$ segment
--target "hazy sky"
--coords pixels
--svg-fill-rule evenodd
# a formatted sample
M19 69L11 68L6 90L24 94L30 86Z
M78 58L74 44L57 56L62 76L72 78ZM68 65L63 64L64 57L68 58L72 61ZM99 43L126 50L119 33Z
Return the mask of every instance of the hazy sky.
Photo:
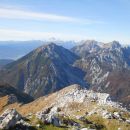
M50 38L55 37L59 39L68 40L94 39L96 40L108 42L113 40L117 40L126 43L130 43L130 0L0 0L0 40L31 40L36 39L42 40Z

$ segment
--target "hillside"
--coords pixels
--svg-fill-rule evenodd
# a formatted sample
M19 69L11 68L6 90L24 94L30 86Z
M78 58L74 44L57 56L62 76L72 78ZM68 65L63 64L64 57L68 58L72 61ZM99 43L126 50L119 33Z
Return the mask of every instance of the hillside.
M16 104L12 104L4 108L5 112L3 113L8 115L8 113L14 112L21 118L20 116L21 114L24 118L20 120L22 121L18 121L17 125L13 128L27 128L30 130L33 128L35 130L39 130L43 129L50 130L54 129L57 130L65 130L69 129L88 130L92 129L97 130L115 130L119 129L124 130L129 130L130 128L130 113L118 103L116 102L111 101L109 94L105 93L98 93L84 89L80 86L75 84L75 85L68 86L61 90L47 96L42 97L28 104L24 105ZM10 108L10 110L6 110L6 108ZM3 119L1 123L4 123ZM13 109L15 108L16 110ZM15 114L14 117L15 119Z
M21 91L23 91L36 98L53 92L58 90L66 86L77 83L85 87L88 87L87 83L83 79L85 73L81 70L78 68L73 66L73 63L80 58L70 51L64 48L53 43L49 43L51 44L44 45L31 52L25 56L18 60L4 67L0 72L0 80L1 80L10 84L16 88Z

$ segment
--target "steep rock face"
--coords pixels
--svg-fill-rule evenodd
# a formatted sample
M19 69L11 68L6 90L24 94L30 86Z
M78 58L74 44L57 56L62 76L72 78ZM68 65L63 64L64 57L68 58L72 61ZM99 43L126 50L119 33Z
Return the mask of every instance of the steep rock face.
M95 41L87 41L82 44L73 48L72 47L72 52L73 52L81 57L81 59L80 59L75 62L75 66L80 68L81 69L86 72L86 74L85 78L90 84L91 88L97 91L110 93L113 98L114 99L125 102L124 99L125 97L127 100L127 104L129 104L128 102L130 91L130 81L129 83L130 75L130 52L130 48L121 46L119 42L115 41L106 44L97 42Z
M76 83L80 84L83 86L87 86L86 82L82 79L85 73L78 68L73 66L73 64L79 57L75 55L75 54L64 48L53 43L50 44L46 45L45 45L38 48L22 58L8 65L2 70L0 74L2 78L1 79L9 83L14 86L18 89L27 93L32 96L36 98L43 95L53 92L62 88L68 85Z
M127 56L126 51L128 54L128 50L127 49L122 47L119 43L120 42L114 41L110 43L105 44L103 43L99 43L95 41L87 41L81 45L77 46L73 48L72 49L73 52L78 55L83 59L80 60L88 60L90 64L90 62L95 62L97 64L102 65L101 67L103 68L103 64L106 68L107 65L107 68L111 70L117 68L115 69L119 68L117 69L124 68L128 68L128 61L129 53Z

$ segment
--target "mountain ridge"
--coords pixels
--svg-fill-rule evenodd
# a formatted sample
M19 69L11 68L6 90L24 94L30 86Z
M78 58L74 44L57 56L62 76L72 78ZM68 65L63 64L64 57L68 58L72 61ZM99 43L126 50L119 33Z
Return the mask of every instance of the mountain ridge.
M3 70L1 70L0 74L3 80L9 83L19 89L27 93L36 98L48 94L52 93L63 88L67 86L75 83L90 89L100 92L105 92L111 95L113 100L122 102L129 107L129 95L130 91L129 87L130 83L129 84L130 73L129 75L130 69L130 54L129 52L130 48L121 46L119 42L115 41L111 42L107 44L89 40L71 49L71 51L61 46L59 46L53 43L41 46L31 52L27 55L12 63L5 66ZM123 100L126 99L126 103L125 100Z
M73 52L81 57L81 59L76 61L75 64L75 65L87 73L85 77L86 81L87 81L90 83L91 89L93 89L100 92L105 92L110 93L113 98L114 99L120 101L124 101L123 99L123 95L125 97L129 96L130 92L129 90L130 81L129 83L130 74L129 76L130 70L130 63L129 65L130 58L129 60L130 53L127 53L130 51L129 47L125 47L120 44L119 42L115 41L111 42L107 44L101 43L99 43L95 41L88 41L86 42L73 48L72 47L72 52ZM129 103L126 104L129 105Z

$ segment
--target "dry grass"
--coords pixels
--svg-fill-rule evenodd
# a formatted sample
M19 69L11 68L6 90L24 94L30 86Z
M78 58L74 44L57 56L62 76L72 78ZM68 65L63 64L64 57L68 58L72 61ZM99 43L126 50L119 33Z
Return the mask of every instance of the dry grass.
M86 118L89 120L95 123L104 125L106 128L106 130L118 130L118 128L121 128L123 130L130 130L130 124L128 124L122 121L119 121L115 119L104 119L101 117L97 115L93 115L89 117Z
M30 113L35 113L53 105L53 102L54 104L56 99L57 101L57 96L60 92L60 96L61 96L70 91L71 91L71 88L66 88L62 90L61 90L58 92L51 94L47 96L42 97L30 103L24 105L16 103L8 105L7 106L8 100L8 96L7 96L0 98L0 112L3 112L5 109L10 108L16 108L18 112L22 114L22 115L26 115ZM89 112L95 109L96 110L103 108L108 110L110 112L118 111L120 110L111 107L103 106L98 106L96 102L95 102L87 101L89 102L79 103L75 102L67 104L67 108L62 108L62 110L66 115L66 110L68 115L75 115L71 118L74 118L74 116L82 116L86 114L86 112ZM94 114L90 116L86 116L86 118L90 121L91 121L95 124L103 125L105 127L101 130L118 130L116 129L121 128L123 130L130 130L130 124L128 124L122 121L120 121L113 119L103 119L100 115L96 114ZM127 118L129 117L130 119L130 114L126 112L127 113L124 113L123 117ZM35 120L32 120L32 123L36 123ZM50 128L48 127L52 128L52 126L47 127Z
M2 111L7 104L8 102L8 96L3 96L5 97L1 97L0 100L0 113Z

